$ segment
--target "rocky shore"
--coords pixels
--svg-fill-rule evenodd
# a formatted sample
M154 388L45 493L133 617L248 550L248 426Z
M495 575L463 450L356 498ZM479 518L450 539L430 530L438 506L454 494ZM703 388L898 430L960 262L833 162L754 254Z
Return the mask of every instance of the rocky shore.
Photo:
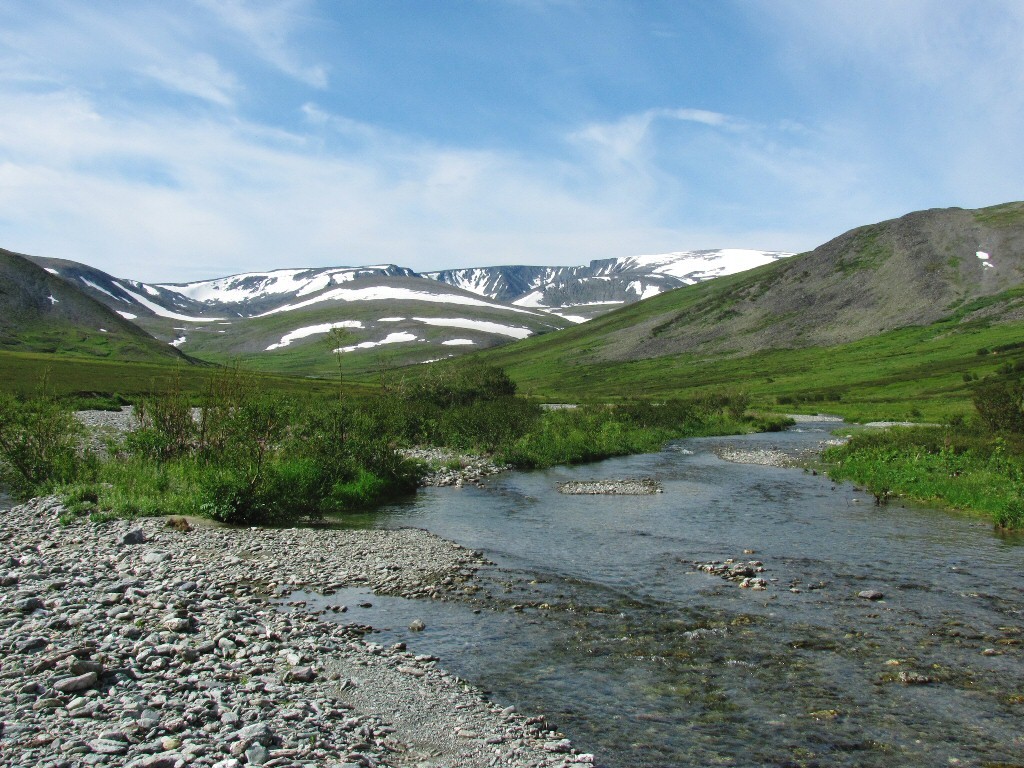
M485 478L511 469L511 466L498 464L485 456L465 454L441 448L415 448L401 450L402 455L422 462L427 465L429 471L420 481L421 486L443 487L448 486L460 487L467 484L478 484Z
M370 627L322 621L299 602L286 608L271 601L298 589L323 593L351 585L407 597L440 598L467 588L483 556L420 530L368 531L240 529L166 524L161 518L129 522L60 524L61 506L55 499L39 499L0 513L0 534L8 544L0 560L0 765L33 767L124 766L151 768L266 766L417 766L421 767L560 766L593 763L539 717L531 718L489 702L479 690L445 671L434 658L374 643Z

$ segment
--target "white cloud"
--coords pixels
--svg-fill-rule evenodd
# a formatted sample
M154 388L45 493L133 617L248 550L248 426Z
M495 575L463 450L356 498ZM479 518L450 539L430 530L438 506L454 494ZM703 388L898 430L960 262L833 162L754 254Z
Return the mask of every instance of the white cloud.
M142 72L173 90L203 99L222 106L231 106L234 102L233 94L239 87L234 75L223 70L214 58L205 54L196 54L186 61L169 64L150 64L143 67Z
M625 116L609 123L593 123L572 134L570 138L576 142L593 145L609 155L610 159L619 162L635 162L646 144L650 141L652 125L658 120L667 120L698 124L716 128L731 128L739 126L739 121L717 112L690 108L659 108Z
M768 116L717 95L652 105L624 114L611 101L598 105L611 119L577 126L530 124L542 138L530 149L478 140L471 146L423 140L393 120L386 128L342 111L309 37L317 7L301 0L197 0L184 4L40 1L0 7L0 247L81 260L122 276L157 281L184 281L285 266L392 263L426 270L503 263L579 263L595 258L717 247L802 250L853 226L929 205L978 205L1018 198L1024 163L1018 136L1024 105L1024 6L1010 2L768 2L749 6L768 44L765 64L804 98ZM267 64L299 83L283 102L264 85ZM167 99L168 91L195 99Z
M308 11L309 3L302 0L267 0L252 2L245 0L193 0L196 4L215 14L222 23L244 39L259 56L281 71L315 88L323 89L329 85L326 66L303 63L289 39L298 22Z

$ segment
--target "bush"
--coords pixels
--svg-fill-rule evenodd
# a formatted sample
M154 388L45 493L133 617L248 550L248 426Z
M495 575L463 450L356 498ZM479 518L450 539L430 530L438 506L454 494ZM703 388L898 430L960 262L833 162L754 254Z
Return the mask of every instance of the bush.
M48 492L57 486L74 481L96 469L94 457L78 450L83 428L70 409L53 399L43 397L22 401L9 394L0 394L0 481L9 487L13 495L22 499Z
M1006 432L1024 435L1024 385L1019 381L991 381L976 388L972 397L975 408L979 416L989 429L995 432Z
M177 391L161 397L153 397L140 400L136 405L133 412L135 427L125 438L125 449L133 453L141 453L156 459L167 459L183 455L196 448L197 427L193 417L191 405L181 393Z

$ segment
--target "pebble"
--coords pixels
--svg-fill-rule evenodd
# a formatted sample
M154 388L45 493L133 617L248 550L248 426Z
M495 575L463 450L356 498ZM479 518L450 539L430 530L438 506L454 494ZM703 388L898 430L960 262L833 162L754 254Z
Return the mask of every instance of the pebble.
M877 590L865 590L858 592L858 597L866 600L877 601L884 599L884 593Z
M588 762L538 719L498 708L478 690L440 668L435 657L415 654L400 645L388 648L364 639L368 626L325 623L299 605L274 605L271 596L285 597L297 588L322 592L356 586L383 594L428 598L460 593L485 560L481 555L421 530L337 531L326 529L237 529L198 525L185 533L157 519L59 525L64 510L56 499L43 498L0 512L0 536L19 545L7 562L0 592L0 756L19 744L18 767L124 766L128 768L241 767L247 765L290 768L351 765L367 768L406 765L410 742L428 740L440 763L455 768L489 767L504 744L500 765L512 768L558 768L570 762ZM429 707L430 717L415 716L415 708Z
M557 488L559 493L570 495L649 495L663 493L663 489L657 481L651 478L610 479L579 481L569 481L558 484Z
M762 561L757 560L745 561L730 558L723 561L692 561L697 571L710 574L735 583L741 588L757 591L768 590L768 581L759 575L766 570Z
M399 451L403 456L426 463L432 469L419 481L422 486L444 487L449 486L461 487L467 484L477 484L485 478L511 469L511 465L497 465L489 457L471 454L464 454L441 448L416 448Z

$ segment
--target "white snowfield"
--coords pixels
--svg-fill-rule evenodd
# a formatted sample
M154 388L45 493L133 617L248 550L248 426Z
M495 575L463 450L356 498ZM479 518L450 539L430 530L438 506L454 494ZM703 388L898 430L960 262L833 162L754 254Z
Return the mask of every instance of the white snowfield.
M534 290L528 294L514 301L513 304L517 306L528 307L543 308L547 305L543 304L544 292L540 290Z
M406 332L397 332L390 334L382 340L375 342L369 341L350 346L343 347L333 350L336 353L340 352L345 353L354 351L360 349L368 349L389 344L420 341L414 334Z
M294 341L314 335L329 333L332 330L340 328L363 328L362 322L357 320L347 320L331 323L327 323L299 328L284 335L279 342L269 345L265 351L271 351L288 346Z
M442 346L464 346L473 345L476 343L470 339L456 338L457 339L452 339L442 342Z
M137 302L151 311L158 316L181 321L192 322L205 322L216 321L226 319L220 317L202 318L184 315L170 311L138 294L122 286L123 290Z
M334 284L340 284L353 281L361 274L375 274L390 267L379 266L345 267L329 269L305 268L276 270L264 273L245 273L217 279L186 284L161 284L159 287L197 301L209 303L239 303L271 295L292 293L298 296L308 295L325 289Z
M635 268L644 268L656 274L662 274L693 282L748 270L793 255L786 252L745 249L719 249L707 251L690 251L634 256L617 259L614 265L601 270L604 273L618 272Z
M536 316L541 313L452 293L434 293L406 288L381 285L355 289L339 288L327 291L309 300L282 306L255 317L264 317L283 312L298 310L319 303L331 301L413 301L486 307L527 314Z
M110 297L110 298L123 303L128 303L127 300L122 297L118 297L94 282L83 277L79 277L82 283Z
M461 318L432 318L414 317L413 320L428 325L434 326L458 328L470 330L477 330L483 332L504 335L514 338L521 339L528 337L533 333L530 329L516 326L509 326L493 322Z
M125 319L129 320L133 320L137 319L137 315L133 314L129 312L121 311L116 312Z
M187 340L187 336L182 336L168 343L172 346L177 347L182 346Z

